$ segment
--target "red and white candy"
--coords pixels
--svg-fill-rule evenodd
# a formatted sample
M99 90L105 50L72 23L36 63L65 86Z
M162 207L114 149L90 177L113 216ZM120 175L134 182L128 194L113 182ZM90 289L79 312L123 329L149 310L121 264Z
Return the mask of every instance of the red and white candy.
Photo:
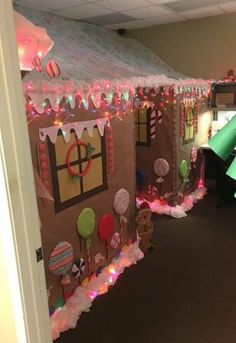
M110 244L113 249L115 249L119 246L121 241L120 236L120 235L117 231L112 237Z
M148 189L148 194L150 194L154 196L157 194L157 187L152 185L150 185L146 188Z
M41 63L41 61L40 57L36 55L34 58L32 63L35 68L38 72L42 72L43 70Z
M108 175L111 175L113 173L114 169L114 159L113 144L112 131L111 127L106 127L106 134L107 152L108 171Z
M46 67L46 72L51 78L55 78L59 77L60 73L60 68L58 64L53 60L49 60L51 61L47 62Z

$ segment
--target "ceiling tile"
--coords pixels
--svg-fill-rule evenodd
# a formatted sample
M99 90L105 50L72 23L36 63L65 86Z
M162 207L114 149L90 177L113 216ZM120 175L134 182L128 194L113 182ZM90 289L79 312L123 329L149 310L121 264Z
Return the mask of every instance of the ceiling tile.
M134 17L135 18L143 19L151 17L158 16L166 15L171 13L171 11L166 10L156 5L157 6L152 6L140 9L126 11L127 14Z
M224 11L218 7L214 6L210 6L212 7L207 7L190 11L185 11L181 13L178 13L188 19L192 19L197 18L211 16L217 15L224 14Z
M87 22L103 25L117 24L118 23L132 21L135 19L123 13L121 13L113 12L113 13L105 15L93 17L87 18L86 21Z
M56 10L65 8L82 4L85 4L85 0L40 0L41 1L33 0L27 0L25 1L18 1L19 4L26 7L29 7L37 9L42 9L46 10L47 9Z
M60 10L61 11L56 11L53 13L63 16L68 17L73 16L73 18L88 18L102 15L111 13L112 11L98 6L92 3L87 3L89 4L84 4L79 6L75 6Z
M96 2L97 5L116 11L124 12L124 11L132 9L136 9L145 7L150 6L152 6L153 5L149 2L145 0L131 0L133 1L125 0L100 0Z
M147 0L151 3L156 4L164 4L174 2L179 1L181 0Z
M169 1L169 3L165 3L165 7L166 7L173 10L178 12L182 12L190 10L199 9L212 6L217 6L229 0L181 0L179 1Z
M171 14L170 15L148 18L149 19L145 19L145 21L155 24L162 24L174 22L183 21L187 19L179 15Z
M230 12L228 13L236 11L236 1L230 1L232 2L228 2L219 6L221 8L227 12Z
M119 28L123 28L129 30L129 29L133 29L145 27L151 26L154 24L141 20L135 20L133 21L126 22L122 23L119 23Z

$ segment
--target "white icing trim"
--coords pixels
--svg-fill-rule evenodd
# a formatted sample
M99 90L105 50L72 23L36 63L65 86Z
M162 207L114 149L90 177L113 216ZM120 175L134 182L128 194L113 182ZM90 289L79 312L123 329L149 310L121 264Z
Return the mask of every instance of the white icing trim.
M106 125L110 128L110 123L109 118L98 118L100 119L86 121L74 122L68 123L61 126L53 126L39 129L39 136L41 141L45 141L46 137L48 136L53 144L55 144L57 139L59 129L63 132L63 136L66 143L70 142L70 134L71 130L74 130L78 139L80 139L82 135L84 130L87 129L88 133L88 134L91 138L93 135L93 130L96 125L101 136L105 135L104 134L105 127Z

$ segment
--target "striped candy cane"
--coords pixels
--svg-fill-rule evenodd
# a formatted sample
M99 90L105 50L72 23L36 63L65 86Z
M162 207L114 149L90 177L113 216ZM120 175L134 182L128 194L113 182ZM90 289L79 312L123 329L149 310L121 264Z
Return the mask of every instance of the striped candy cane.
M107 172L109 176L112 175L112 174L114 170L114 159L113 144L112 131L111 127L106 126L106 136L107 154Z
M154 139L156 138L156 111L154 111L156 110L152 111L150 121L150 128L151 138Z
M185 105L186 104L182 103L180 109L180 137L184 137L185 129Z
M160 124L162 123L162 113L159 109L157 112L157 123Z

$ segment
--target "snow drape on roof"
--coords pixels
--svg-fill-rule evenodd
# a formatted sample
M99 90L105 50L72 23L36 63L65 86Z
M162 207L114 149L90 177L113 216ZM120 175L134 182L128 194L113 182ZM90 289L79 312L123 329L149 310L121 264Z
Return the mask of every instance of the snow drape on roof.
M105 79L110 80L115 79L130 78L136 76L141 76L163 74L168 77L173 78L178 78L182 76L173 70L153 53L135 40L121 37L115 32L110 31L104 28L89 24L60 17L55 15L20 7L15 9L36 25L46 28L48 34L55 43L55 46L45 59L47 60L53 58L61 65L62 79L75 79L90 83L98 79Z
M97 80L132 79L136 77L155 76L155 78L159 77L164 79L168 78L173 79L187 79L182 75L175 71L165 63L152 52L134 39L120 37L117 33L108 30L104 28L89 24L64 18L54 15L22 7L16 6L16 10L37 25L45 28L51 38L55 43L54 47L45 59L45 62L53 58L58 62L61 68L61 80L67 80L72 79L88 83L91 83ZM42 74L35 73L31 74L31 78L42 78ZM173 83L172 79L169 83Z

